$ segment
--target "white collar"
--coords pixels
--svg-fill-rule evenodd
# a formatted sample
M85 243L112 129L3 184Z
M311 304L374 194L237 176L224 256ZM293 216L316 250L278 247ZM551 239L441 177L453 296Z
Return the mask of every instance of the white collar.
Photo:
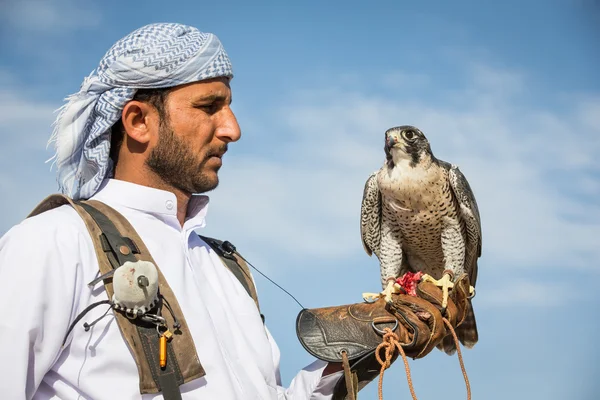
M101 201L109 205L114 204L124 207L137 210L145 213L152 214L165 220L177 219L177 199L174 193L117 179L107 179L102 184L98 191L89 199ZM194 229L204 227L209 201L209 197L205 195L193 195L190 199L185 220L185 227Z

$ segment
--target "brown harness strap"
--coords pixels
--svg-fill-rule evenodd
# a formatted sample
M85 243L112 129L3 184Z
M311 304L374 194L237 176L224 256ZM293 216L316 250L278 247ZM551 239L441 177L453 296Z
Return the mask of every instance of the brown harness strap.
M240 282L249 295L254 301L260 313L260 308L256 289L249 267L242 257L229 242L223 241L209 237L199 235L199 237L207 243L219 256L225 265ZM264 321L264 316L261 315Z
M347 392L346 398L349 400L357 400L358 386L358 378L356 372L351 370L349 360L346 351L342 351L342 362L345 379L345 383Z
M70 198L62 195L52 195L45 199L30 213L30 217L59 206L69 204L75 209L84 221L93 241L99 265L101 275L104 275L128 260L133 261L140 260L152 262L157 267L159 278L159 291L171 307L178 320L180 327L174 334L173 339L167 343L168 361L165 369L159 367L158 335L155 326L137 320L128 318L120 312L115 312L115 317L122 334L134 356L139 375L140 394L163 392L164 397L180 398L179 386L201 377L206 374L201 364L191 335L180 307L175 296L145 245L128 221L114 209L98 201L73 202ZM113 294L112 279L108 277L104 282L108 298L111 299ZM161 316L166 319L169 326L173 326L174 320L170 313L165 313Z

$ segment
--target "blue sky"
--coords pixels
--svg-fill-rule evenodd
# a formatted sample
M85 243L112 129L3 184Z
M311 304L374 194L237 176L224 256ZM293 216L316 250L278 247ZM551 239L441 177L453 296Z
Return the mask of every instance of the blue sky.
M206 234L231 240L250 261L294 294L307 308L358 302L362 292L379 290L378 262L363 252L358 226L363 181L383 163L383 132L392 125L415 124L426 133L436 156L461 166L479 201L484 234L477 295L474 301L480 334L478 346L463 352L475 399L589 399L597 397L600 351L596 345L600 246L600 167L595 159L600 152L599 5L594 0L477 2L473 1L380 1L224 2L145 2L141 4L112 1L21 1L11 0L0 3L0 186L3 200L0 209L0 235L24 218L39 200L56 191L55 173L45 161L54 153L46 147L56 110L66 95L75 92L113 42L141 25L153 22L181 22L218 34L231 58L236 76L233 81L234 107L244 134L226 155L219 188L212 193ZM286 385L297 370L312 360L295 337L294 322L299 309L291 299L257 275L263 310L283 353L283 377ZM458 360L437 351L410 364L418 398L465 398ZM401 362L385 373L385 398L409 398ZM360 395L365 399L376 399L375 382Z

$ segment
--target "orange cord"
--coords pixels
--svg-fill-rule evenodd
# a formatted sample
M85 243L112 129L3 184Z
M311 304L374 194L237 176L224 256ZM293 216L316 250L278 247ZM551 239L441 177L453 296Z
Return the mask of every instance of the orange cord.
M402 357L405 367L408 384L413 400L417 400L412 381L409 364L405 353L402 347L398 337L389 327L384 329L383 341L378 346L375 353L377 361L380 363L381 367L378 386L379 400L383 400L383 378L385 370L390 367L393 354L397 348ZM460 344L453 328L449 321L445 318L442 318L445 324L452 334L456 347L462 373L466 384L467 394L467 399L471 400L471 389L464 363L460 349ZM382 360L380 356L380 350L385 348L385 360Z
M460 348L460 345L456 334L452 326L449 321L445 318L442 319L450 331L453 337L457 351L458 356L460 365L466 385L467 393L467 400L471 400L471 390L470 385L467 374L464 364Z
M384 371L390 367L393 353L396 348L397 348L401 355L404 362L408 384L413 400L417 400L410 372L410 369L406 355L400 343L397 335L389 328L385 328L382 343L378 345L375 353L377 360L381 366L378 388L379 390L379 400L383 400L383 392L382 388L383 382ZM385 360L382 360L379 354L382 348L385 348Z

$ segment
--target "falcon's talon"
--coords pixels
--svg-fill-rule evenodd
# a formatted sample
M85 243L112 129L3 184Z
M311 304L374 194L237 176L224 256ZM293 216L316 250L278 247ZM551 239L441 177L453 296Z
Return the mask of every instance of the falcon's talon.
M368 303L372 303L376 302L381 295L380 293L368 293L368 292L362 294L363 300Z
M473 286L469 286L469 294L468 299L470 300L475 297L476 293L476 291L474 287Z
M437 286L442 288L443 297L442 298L442 310L445 311L447 306L449 294L449 289L453 288L454 284L451 280L451 275L445 272L441 279L437 280L431 276L427 274L423 275L422 280L426 282L431 282Z
M371 293L367 292L362 294L363 300L369 303L372 303L383 297L387 303L392 303L392 295L401 292L401 287L396 283L392 280L389 280L387 286L382 292L378 293Z
M442 307L442 310L441 308L440 312L442 316L443 317L447 317L446 313L447 309L446 307Z
M386 303L391 303L392 301L392 294L396 293L396 284L393 280L389 280L387 286L381 294L384 296Z

